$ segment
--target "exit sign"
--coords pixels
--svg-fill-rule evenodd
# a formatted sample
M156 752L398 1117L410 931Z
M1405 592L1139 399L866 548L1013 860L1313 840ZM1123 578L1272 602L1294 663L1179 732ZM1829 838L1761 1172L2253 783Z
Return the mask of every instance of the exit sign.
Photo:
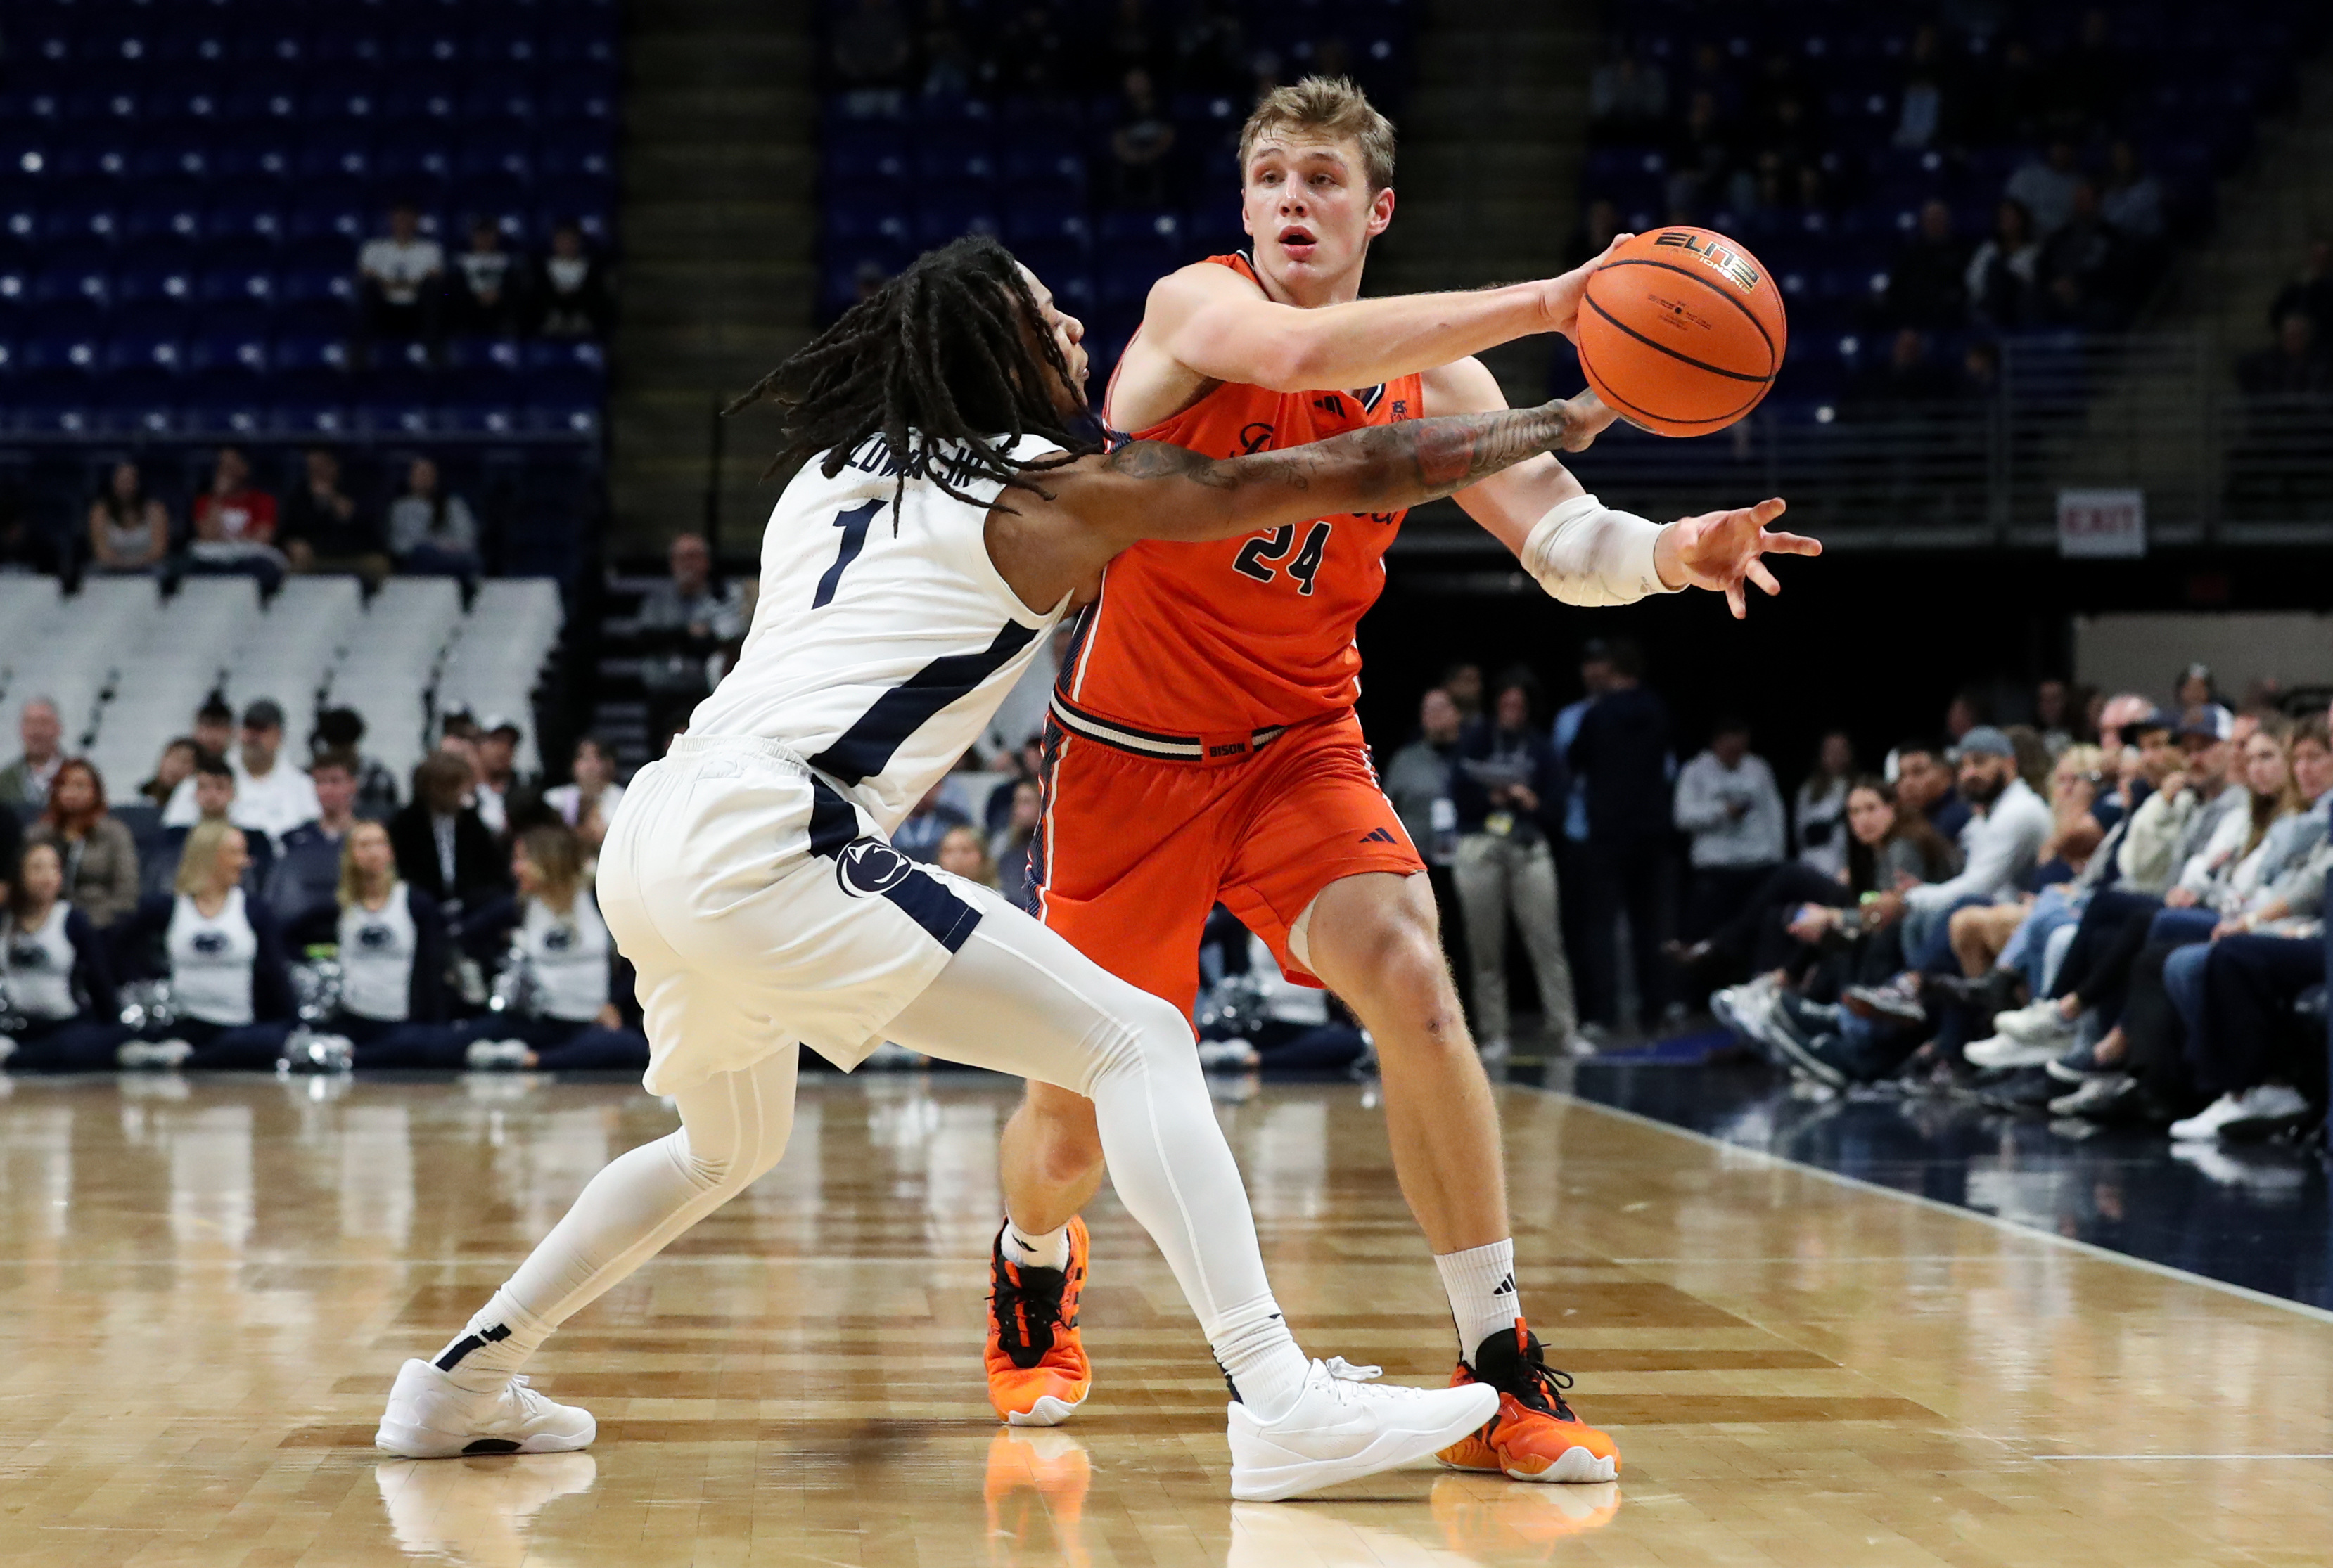
M2142 558L2146 553L2144 492L2136 489L2069 489L2059 492L2057 512L2059 544L2061 556L2071 558Z

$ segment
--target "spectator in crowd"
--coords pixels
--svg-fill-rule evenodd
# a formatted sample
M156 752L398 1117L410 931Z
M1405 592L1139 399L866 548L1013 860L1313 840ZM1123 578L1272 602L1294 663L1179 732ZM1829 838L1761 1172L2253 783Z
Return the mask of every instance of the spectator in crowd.
M166 742L158 759L153 774L139 788L138 796L158 811L166 808L171 797L180 783L193 775L201 750L192 736L179 736Z
M443 1055L452 1043L444 1026L450 1004L446 982L448 962L445 922L435 900L400 878L387 828L379 822L353 821L341 846L333 901L334 935L341 977L338 1012L322 1027L350 1040L357 1066L379 1066L374 1048L390 1045L398 1054Z
M1968 320L1970 247L1955 234L1951 205L1941 199L1931 199L1922 206L1917 233L1899 253L1889 271L1886 300L1886 318L1894 324L1933 332L1956 330Z
M1956 844L1973 813L1954 788L1954 774L1945 760L1946 748L1925 741L1903 743L1897 748L1894 758L1897 799L1903 808L1921 811L1946 841Z
M2314 341L2323 342L2333 330L2333 237L2319 236L2309 243L2307 261L2301 272L2278 291L2269 314L2269 326L2280 331L2285 319L2297 312L2311 322Z
M1791 820L1793 841L1800 864L1837 879L1846 873L1848 836L1845 822L1848 781L1854 772L1855 760L1851 740L1844 731L1830 731L1821 738L1813 767L1795 793Z
M2062 754L2075 741L2073 730L2075 712L2069 684L2061 678L2048 677L2036 684L2034 696L2034 726L2046 748L2053 758Z
M1511 1025L1506 980L1506 935L1511 914L1530 961L1541 999L1549 1046L1559 1055L1570 1050L1579 1024L1572 980L1562 941L1557 876L1549 835L1560 829L1564 794L1561 766L1546 734L1532 722L1536 681L1519 669L1501 678L1492 714L1469 725L1458 742L1447 785L1458 830L1454 877L1472 964L1473 1029L1483 1057L1496 1063L1511 1053Z
M2073 217L2077 191L2082 178L2075 144L2062 137L2050 140L2043 156L2029 158L2010 176L2002 194L2020 205L2030 219L2036 237L2045 241Z
M353 814L363 819L386 821L398 808L399 795L397 780L388 767L361 750L367 728L361 715L352 709L342 707L324 710L319 716L309 741L312 753L341 752L355 757L357 765L357 790Z
M1893 146L1908 150L1922 150L1956 139L1962 110L1956 74L1946 53L1941 31L1934 23L1923 23L1915 31L1908 54L1905 82L1899 97L1897 123L1892 139Z
M690 708L710 689L706 661L721 641L740 626L739 596L715 576L711 550L701 535L684 532L674 539L668 550L669 576L644 594L635 626L645 655L640 676L648 693L653 718L668 720Z
M1737 719L1724 719L1714 727L1710 745L1680 770L1674 795L1676 827L1691 837L1690 861L1692 872L1684 927L1686 941L1698 941L1736 913L1784 856L1787 818L1780 792L1768 762L1750 752L1750 726Z
M359 575L373 587L389 574L389 563L378 529L343 486L340 457L329 448L313 447L305 452L303 482L284 500L277 533L293 572L330 572Z
M24 703L19 712L20 756L0 771L0 807L40 807L45 804L49 789L64 762L62 722L56 703L46 697L35 696Z
M1641 656L1633 642L1615 638L1606 645L1609 667L1601 691L1584 715L1565 760L1583 782L1588 827L1583 923L1583 1015L1605 1028L1618 1025L1618 925L1625 910L1630 932L1642 1024L1650 1028L1658 1019L1666 999L1662 953L1667 932L1668 843L1672 832L1670 722L1665 703L1643 685Z
M944 776L927 790L891 835L894 846L915 860L928 863L936 862L939 844L950 828L969 825L968 816L944 798L946 779Z
M273 847L280 849L284 836L295 827L316 819L322 812L314 785L297 765L283 756L284 716L281 706L271 698L260 698L248 704L243 713L240 743L226 760L235 785L230 819L251 833L264 835ZM194 781L188 779L176 789L162 817L166 827L188 827L198 818Z
M143 1037L120 1047L116 1057L121 1066L272 1069L296 1019L296 1005L279 927L264 901L248 894L245 882L250 865L245 835L230 823L213 818L196 825L185 841L171 892L144 898L117 936L117 950L135 953L159 941L171 989L173 1021L149 1024ZM113 1062L74 1063L80 1071L110 1067Z
M274 546L278 510L274 496L252 486L250 463L240 449L226 445L218 450L209 489L196 498L192 511L193 537L189 545L187 569L191 572L252 575L271 589L280 581L287 562Z
M2318 400L2333 389L2333 366L2319 348L2317 323L2308 314L2294 309L2280 320L2275 347L2246 355L2238 362L2237 376L2241 388L2253 398L2282 400Z
M514 334L525 320L523 297L526 275L521 260L503 245L499 226L491 216L479 216L471 222L468 247L455 256L446 292L449 330L455 333L485 337L501 337Z
M997 886L1008 900L1025 912L1034 913L1038 907L1033 878L1036 837L1042 822L1042 795L1040 784L1022 779L1013 783L1009 815L1003 827L990 840L989 854L997 870Z
M544 791L543 803L582 840L588 856L595 856L625 791L616 780L616 763L605 742L587 734L577 741L571 761L571 781Z
M0 1064L14 1073L70 1069L84 1062L100 1062L110 1067L130 1032L120 1025L120 1010L108 947L93 920L71 899L66 871L55 843L35 842L14 865L13 879L0 884L0 975L12 1011L23 1021L13 1035L0 1036Z
M418 209L402 201L389 210L388 234L368 240L360 248L358 263L358 287L365 336L372 341L432 341L437 337L438 292L445 267L444 250L438 242L421 234Z
M1599 128L1623 141L1640 139L1665 121L1668 109L1668 84L1664 68L1624 45L1616 45L1590 76L1589 117Z
M1148 71L1138 67L1126 72L1121 86L1117 123L1110 135L1116 193L1122 206L1154 206L1166 201L1167 162L1176 147L1176 129L1164 112Z
M101 573L120 574L150 573L161 566L170 548L169 516L162 502L146 492L138 464L125 459L113 464L105 489L91 502L86 518L91 569Z
M2068 219L2044 242L2038 270L2046 312L2057 322L2103 330L2122 323L2129 305L2130 257L2121 235L2103 218L2096 186L2087 178L2077 180Z
M604 339L611 324L614 307L614 287L607 264L587 249L581 229L572 222L562 222L553 228L550 253L543 259L538 291L539 311L535 322L535 332L545 339Z
M1449 865L1455 846L1449 841L1457 829L1451 793L1451 775L1464 722L1445 690L1436 686L1428 690L1420 702L1418 734L1394 753L1381 772L1381 783L1413 844L1430 868Z
M2107 176L2099 200L2101 215L2107 224L2128 241L2143 246L2153 246L2164 237L2165 227L2161 183L2143 165L2131 140L2123 137L2111 144Z
M999 871L979 830L968 822L948 828L940 840L932 862L945 871L991 889L1000 888Z
M491 714L480 725L473 759L475 776L472 799L481 819L496 838L507 841L514 830L514 817L524 802L514 798L523 791L523 782L516 771L516 751L523 738L523 730L514 720Z
M1458 710L1463 722L1471 722L1483 713L1484 696L1484 678L1480 665L1472 662L1459 662L1447 666L1444 672L1440 685Z
M492 836L467 800L473 783L473 770L464 759L440 750L424 760L415 770L411 801L390 819L389 827L400 876L446 909L449 917L489 902L507 890L504 860Z
M192 737L199 752L226 757L235 739L236 721L235 711L223 696L215 692L198 706L193 720Z
M2225 706L2217 690L2213 674L2208 664L2197 661L2184 667L2173 692L2173 712L2183 723L2197 718L2209 707Z
M1976 325L2006 330L2026 325L2035 317L2039 307L2040 246L2027 206L2012 197L1997 204L1993 233L1973 252L1963 278L1972 321Z
M1857 377L1853 389L1858 401L1868 409L1891 416L1922 416L1955 393L1955 378L1952 371L1934 359L1926 334L1907 325L1892 335L1887 359L1869 367Z
M53 846L60 855L66 898L98 928L109 927L130 912L139 900L140 870L137 847L128 827L110 815L103 783L94 766L83 759L72 759L61 767L52 783L44 813L30 832L30 842Z
M482 575L477 523L467 502L460 496L443 493L437 463L427 457L416 457L408 464L405 492L390 504L388 514L389 549L398 570L404 575L473 578Z
M9 880L18 862L23 845L24 828L15 808L0 807L0 899L4 899Z
M267 900L294 944L329 941L337 914L343 846L358 820L353 810L358 790L357 759L346 752L327 752L316 757L308 771L320 808L314 819L293 827L283 836L281 851L267 884Z

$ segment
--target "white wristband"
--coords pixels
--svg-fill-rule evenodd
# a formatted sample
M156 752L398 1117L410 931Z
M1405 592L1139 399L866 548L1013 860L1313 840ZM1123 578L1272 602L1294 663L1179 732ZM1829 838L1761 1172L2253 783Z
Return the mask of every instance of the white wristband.
M1656 548L1664 526L1638 516L1605 508L1595 495L1583 494L1552 507L1533 528L1520 556L1523 567L1553 598L1582 607L1618 606L1635 602L1646 597L1675 591L1662 584L1656 563Z

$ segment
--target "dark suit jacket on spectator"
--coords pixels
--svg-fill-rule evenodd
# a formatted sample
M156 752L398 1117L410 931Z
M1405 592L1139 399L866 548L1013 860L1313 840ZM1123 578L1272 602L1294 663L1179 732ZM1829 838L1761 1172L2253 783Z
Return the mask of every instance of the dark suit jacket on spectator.
M1670 721L1664 703L1655 693L1641 686L1608 693L1598 698L1585 714L1566 760L1584 782L1590 845L1613 847L1668 836L1674 831L1668 765L1672 749Z
M1468 724L1458 743L1456 760L1449 773L1449 793L1460 833L1482 833L1493 808L1488 788L1468 763L1503 763L1525 769L1524 781L1539 798L1538 809L1531 813L1514 812L1522 837L1531 837L1520 825L1526 820L1538 829L1539 836L1551 839L1560 834L1568 789L1562 765L1547 733L1535 726L1518 734L1501 731L1488 717L1479 717Z
M449 886L443 875L429 812L418 802L402 808L389 822L389 831L399 876L411 886L442 904L450 899L466 903L508 890L507 861L475 809L465 809L454 818L455 877Z

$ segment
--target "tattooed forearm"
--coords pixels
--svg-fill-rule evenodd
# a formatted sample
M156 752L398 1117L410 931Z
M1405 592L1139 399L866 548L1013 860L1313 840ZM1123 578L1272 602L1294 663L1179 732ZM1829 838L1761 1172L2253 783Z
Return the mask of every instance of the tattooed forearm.
M1271 489L1323 492L1317 503L1339 510L1380 511L1409 506L1453 493L1517 464L1557 447L1585 420L1579 410L1558 401L1537 408L1408 421L1355 432L1314 444L1212 463L1163 444L1136 443L1113 454L1112 464L1138 476L1176 477L1226 490Z

